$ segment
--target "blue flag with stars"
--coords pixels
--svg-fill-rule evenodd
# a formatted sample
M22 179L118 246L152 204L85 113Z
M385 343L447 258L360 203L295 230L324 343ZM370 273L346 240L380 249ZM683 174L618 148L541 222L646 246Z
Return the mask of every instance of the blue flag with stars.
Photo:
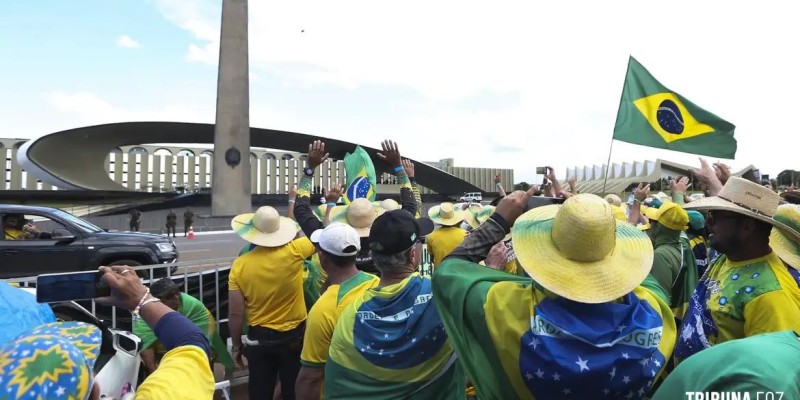
M331 343L328 361L325 368L325 386L324 391L326 399L402 399L449 398L463 400L465 391L464 373L457 364L455 354L433 302L430 279L414 274L402 282L394 285L368 290L363 298L356 302L342 313Z

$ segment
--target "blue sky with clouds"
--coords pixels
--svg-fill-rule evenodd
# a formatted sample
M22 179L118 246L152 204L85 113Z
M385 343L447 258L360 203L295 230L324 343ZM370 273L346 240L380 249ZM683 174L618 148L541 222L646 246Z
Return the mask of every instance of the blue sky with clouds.
M550 163L562 177L567 167L605 163L628 57L632 53L665 85L737 125L740 148L734 168L754 164L771 174L796 166L791 136L795 93L800 90L799 61L788 51L800 30L783 3L739 5L721 1L695 2L676 0L669 7L626 0L608 5L590 1L546 4L524 1L458 1L389 3L369 1L250 1L251 125L335 137L375 146L384 138L396 138L407 157L426 160L455 157L456 165L515 168L518 181L534 179L534 167ZM44 0L5 2L0 10L0 136L29 138L82 125L137 120L214 121L220 0ZM696 165L696 156L616 143L612 160L619 162L660 158Z

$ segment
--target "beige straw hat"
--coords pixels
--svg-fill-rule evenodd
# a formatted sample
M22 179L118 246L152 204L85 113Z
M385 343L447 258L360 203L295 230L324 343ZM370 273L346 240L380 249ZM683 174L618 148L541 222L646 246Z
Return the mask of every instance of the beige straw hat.
M255 213L249 213L238 215L231 221L231 226L234 231L247 242L266 247L280 247L290 242L296 237L298 230L298 225L292 220L288 218L280 216L278 212L273 207L265 206L257 209Z
M332 210L331 222L340 222L345 223L356 229L360 237L368 237L372 224L377 217L386 211L381 207L376 207L367 198L358 198L350 203L349 205L340 207L338 206Z
M604 198L607 202L613 205L618 207L622 204L622 200L621 199L618 195L614 194L609 194L604 197Z
M391 211L396 210L401 208L401 206L398 202L393 199L386 199L378 203L380 207L387 211Z
M552 205L535 208L522 215L515 223L512 230L512 241L518 261L533 280L555 294L571 300L583 303L602 303L612 301L629 293L645 279L651 269L653 260L653 248L648 236L632 225L616 220L611 205L601 197L591 194L579 194L565 201L563 205Z
M685 209L704 210L721 210L733 212L768 223L782 232L786 237L795 242L800 242L800 233L788 225L773 218L776 213L780 200L780 196L771 190L751 181L738 177L730 177L717 196L698 199L685 205Z
M433 222L443 226L454 226L460 224L465 218L465 211L455 208L453 204L448 202L444 202L437 206L432 207L428 212L428 216Z
M787 264L796 270L800 270L800 242L793 240L782 231L773 227L770 237L770 246L777 255ZM792 228L796 231L800 231L800 205L792 204L785 204L778 207L774 219Z

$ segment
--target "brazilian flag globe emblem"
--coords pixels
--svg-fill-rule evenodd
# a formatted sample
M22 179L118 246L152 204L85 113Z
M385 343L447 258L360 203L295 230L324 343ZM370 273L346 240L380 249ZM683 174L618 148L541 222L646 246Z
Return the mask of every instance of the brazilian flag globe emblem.
M734 125L701 108L679 94L668 89L656 80L638 61L631 57L629 63L615 127L613 139L646 146L702 155L731 159L735 158L737 143L734 137Z

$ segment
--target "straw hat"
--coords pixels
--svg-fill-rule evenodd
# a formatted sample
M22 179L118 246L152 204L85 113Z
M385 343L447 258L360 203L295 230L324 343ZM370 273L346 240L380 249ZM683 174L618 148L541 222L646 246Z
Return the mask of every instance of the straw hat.
M533 280L557 295L582 303L602 303L611 301L629 293L644 280L652 267L653 249L649 238L632 225L615 220L611 206L607 201L593 194L579 194L565 201L563 205L553 205L536 208L524 213L515 223L512 232L512 241L518 261Z
M398 202L393 199L386 199L378 203L378 206L382 208L387 211L389 211L396 210L401 208L401 206Z
M495 207L493 206L485 206L485 207L478 203L470 203L466 210L464 210L464 215L466 223L468 224L470 228L475 229L488 219L494 211Z
M793 240L780 230L773 228L770 237L770 246L777 255L786 263L797 270L800 270L800 242ZM796 231L800 231L800 205L790 204L786 204L778 207L774 219L792 228Z
M796 190L789 190L791 191L786 191L780 194L780 197L784 199L787 202L793 204L800 204L800 191Z
M604 197L604 198L607 202L615 206L620 206L622 202L621 198L618 195L614 194L609 194Z
M354 200L348 205L334 208L330 218L331 222L340 222L345 223L356 229L360 237L368 237L372 224L377 217L387 210L380 207L376 207L370 201L365 198L359 198Z
M768 223L782 232L790 239L796 242L800 242L800 233L788 225L773 218L777 210L780 200L779 195L771 190L751 181L738 177L730 177L717 196L699 199L685 205L685 209L704 210L721 210L733 212Z
M255 213L248 213L235 216L231 223L232 229L241 237L248 242L265 247L280 247L290 242L297 236L298 226L293 220L280 216L278 212L272 207L268 206L264 206L257 209Z
M446 226L454 226L460 224L465 218L465 211L458 209L456 209L452 203L445 202L433 207L428 212L429 218L439 225Z

